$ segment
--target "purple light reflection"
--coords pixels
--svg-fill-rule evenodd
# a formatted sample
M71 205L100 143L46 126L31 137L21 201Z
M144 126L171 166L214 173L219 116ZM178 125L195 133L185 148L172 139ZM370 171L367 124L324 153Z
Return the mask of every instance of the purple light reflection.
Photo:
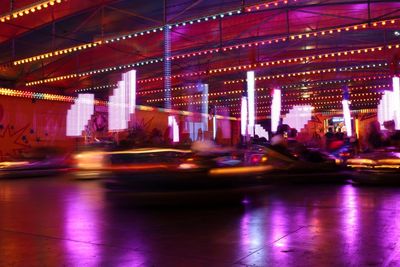
M103 201L99 197L93 198L86 196L79 191L73 199L69 200L66 204L65 233L65 244L66 252L74 263L84 262L86 266L99 266L101 258L101 246L95 244L99 244L101 240L100 234L98 230L100 221L95 208ZM91 259L87 263L86 259Z
M359 222L358 202L357 193L357 189L351 185L344 185L342 191L343 194L342 205L344 208L342 219L342 228L344 231L344 238L345 243L349 245L350 248L356 248L357 237L357 233L360 229Z

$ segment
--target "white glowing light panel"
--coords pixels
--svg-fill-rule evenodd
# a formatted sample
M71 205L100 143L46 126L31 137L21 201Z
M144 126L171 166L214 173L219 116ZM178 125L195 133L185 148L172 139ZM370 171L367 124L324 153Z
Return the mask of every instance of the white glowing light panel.
M175 116L168 116L168 125L171 129L172 133L172 138L173 142L179 142L179 127L177 122Z
M268 140L269 140L269 134L260 124L256 124L255 127L255 135L256 135L260 138L264 137L265 138Z
M352 131L351 116L349 105L349 101L348 100L344 100L342 101L343 111L344 119L347 135L349 137L353 136L352 135Z
M204 116L204 114L208 114L208 93L209 89L208 84L202 84L202 103L203 101L202 108L202 114L203 112L202 120L204 127L203 132L208 130L208 116Z
M113 95L109 99L108 111L109 121L109 131L120 131L128 128L128 123L130 119L130 115L135 112L136 98L136 70L132 70L122 75L122 81L118 82L118 86L113 91Z
M396 130L400 130L400 81L399 77L394 77L392 78L393 86L393 92L392 105L394 109L394 114L395 128Z
M246 136L247 134L247 114L248 110L247 103L247 97L243 96L242 95L241 104L241 134L242 136Z
M87 125L91 117L94 113L94 94L79 94L74 104L70 108L67 112L66 129L66 136L81 136L83 131Z
M255 118L255 76L254 71L248 71L247 74L247 94L248 100L247 98L248 104L248 132L250 136L254 136Z
M395 110L394 101L395 95L394 97L394 92L390 91L385 91L379 104L377 114L379 123L380 123L382 130L384 127L383 125L385 121L388 121L395 120Z
M216 139L217 131L217 120L215 115L214 115L212 120L213 124L213 137L214 141Z
M274 89L273 94L273 96L271 108L271 130L272 132L276 132L279 125L280 120L281 106L281 90L279 89Z
M305 105L303 106L299 105L297 106L293 106L293 107L286 115L283 119L283 124L288 124L291 128L295 128L299 133L301 131L312 117L312 112L314 108L310 105Z

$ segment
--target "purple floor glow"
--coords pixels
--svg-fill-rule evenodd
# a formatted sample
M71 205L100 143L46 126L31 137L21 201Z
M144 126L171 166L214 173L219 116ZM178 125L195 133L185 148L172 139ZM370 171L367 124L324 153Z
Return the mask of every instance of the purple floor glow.
M389 188L355 187L351 185L291 186L275 186L266 190L259 205L248 203L243 206L180 208L175 207L155 208L119 207L107 200L98 181L78 182L66 179L51 178L47 179L11 180L0 180L0 266L398 266L400 262L400 249L398 241L400 236L400 222L397 217L399 212L400 188Z

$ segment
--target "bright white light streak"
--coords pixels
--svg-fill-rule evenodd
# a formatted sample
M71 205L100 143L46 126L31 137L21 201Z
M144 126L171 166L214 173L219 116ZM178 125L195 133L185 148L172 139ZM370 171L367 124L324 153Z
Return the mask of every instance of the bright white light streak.
M394 114L395 128L396 130L400 130L400 81L399 77L395 76L392 80L393 84L393 97L391 98L392 102L393 103L391 103L394 110Z
M241 134L242 136L246 136L247 134L247 115L248 110L247 103L247 97L243 96L242 95L241 104Z
M255 76L254 71L248 71L247 74L247 86L248 106L248 125L249 131L250 136L254 136L255 118Z
M281 90L279 89L274 89L273 94L273 96L271 108L271 130L272 132L276 132L279 125L280 120L281 106Z
M130 115L135 112L136 98L136 70L132 70L122 75L122 81L118 81L118 86L113 91L113 95L109 99L109 103L108 107L109 113L109 131L119 131L124 130L128 128L128 123L130 120Z
M72 104L70 108L67 112L66 127L66 136L81 136L82 132L85 128L94 112L94 94L79 94L74 104Z
M174 143L177 142L179 142L179 127L177 122L175 118L175 116L171 115L172 116L168 116L168 125L170 128L172 132L172 139Z
M352 130L351 117L349 105L349 101L347 100L343 100L342 103L343 108L343 112L345 124L347 135L349 137L353 136L352 135Z
M215 115L214 114L212 121L213 119L213 137L214 141L216 139L217 131L217 120Z

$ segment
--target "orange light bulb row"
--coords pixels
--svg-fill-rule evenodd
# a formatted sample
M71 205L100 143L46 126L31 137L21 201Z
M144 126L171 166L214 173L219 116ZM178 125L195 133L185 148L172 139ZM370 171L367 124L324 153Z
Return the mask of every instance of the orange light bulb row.
M309 91L311 90L305 90L302 92L291 92L282 94L282 96L286 97L303 95L303 94L307 93L308 94L327 94L336 93L340 93L344 90L339 88L340 89L325 89L315 90ZM359 90L378 89L386 89L390 87L392 85L388 84L383 84L385 85L381 85L361 86L355 86L349 87L350 92L354 91L355 90ZM381 92L373 92L377 94ZM351 95L356 95L352 93L351 93Z
M290 77L306 76L311 75L326 73L331 73L349 71L368 69L377 67L381 67L383 65L387 65L387 63L383 64L373 64L359 65L348 67L335 68L317 69L319 70L306 71L290 73L272 75L264 76L260 76L255 78L256 81L259 81L275 79ZM242 83L246 82L246 79L236 79L238 80L224 81L225 85L229 84L233 84Z
M68 54L73 52L80 51L100 45L101 45L102 41L98 41L98 42L91 43L75 46L65 49L56 50L56 51L43 54L36 56L31 57L18 60L13 62L14 65L19 65L24 64L29 62L33 62L44 59L50 58L55 56Z
M286 5L288 4L288 0L281 0L283 1L278 1L268 2L264 4L259 4L246 7L245 10L247 12L251 12L263 10L273 7L277 7L281 5ZM297 2L297 0L293 0L293 2Z
M296 84L281 86L282 89L293 89L311 86L314 85L333 85L343 83L349 83L353 81L355 82L360 81L383 79L392 78L388 75L383 75L379 76L374 76L360 77L347 79L339 80L317 81L319 82L308 82L304 83ZM382 64L375 64L375 66L389 66L387 65L389 64L386 63Z
M344 51L320 54L316 55L287 59L278 60L254 64L250 64L238 66L215 69L207 71L202 71L172 75L171 79L190 77L202 75L242 70L246 70L263 67L267 67L269 66L296 63L303 63L311 60L350 55L365 53L369 53L381 51L386 47L384 46L380 46L378 47L374 47ZM82 73L65 75L27 83L26 86L36 85L51 82L86 76L103 72L115 71L121 69L161 62L163 61L162 57L157 59L149 60L127 65L94 70ZM164 77L160 77L156 78L145 79L137 81L139 84L149 82L158 81L162 81ZM400 44L386 45L387 49L396 49L400 48Z
M86 88L76 89L75 92L81 92L97 90L108 88L114 88L118 86L117 84L113 84L109 85L105 85L92 87Z
M368 23L362 24L354 24L350 26L330 28L324 30L312 31L302 34L292 34L286 37L272 38L261 41L249 42L235 45L225 46L221 48L217 48L209 49L193 52L181 54L169 57L167 60L172 60L183 59L198 56L207 55L224 51L224 52L246 48L255 47L274 44L287 41L288 39L291 40L322 36L327 36L332 35L337 33L353 31L360 30L368 28ZM396 22L400 22L400 19L393 19L389 21L385 20L377 21L370 25L374 27L383 26L393 26Z
M161 102L169 100L185 100L195 98L201 98L207 96L207 97L218 96L223 96L233 94L241 94L245 91L241 90L230 90L232 91L217 92L205 94L197 94L193 95L179 96L167 98L159 98L146 100L147 103L152 103ZM340 93L343 89L323 89L322 91L320 90L311 91L303 92L295 92L285 93L281 96L288 97L295 97L302 96L306 93L311 95L312 94ZM350 87L349 90L361 90L376 89L380 88L381 89L385 87L390 87L390 83L386 85L376 85L366 86ZM379 95L383 93L379 92L370 92L372 93L368 93L350 94L352 96ZM323 96L311 98L307 100L318 99L327 99L331 98L342 97L340 94L336 96ZM259 92L268 91L272 88L257 88L256 91ZM256 97L260 99L265 98L269 98L272 96L268 95L259 95ZM233 100L229 99L224 99L220 101L229 101L240 100L240 98L234 98ZM295 99L284 99L283 102L288 101L294 102L297 98ZM205 103L204 101L200 103Z
M244 70L245 71L258 68L271 66L276 65L288 64L293 63L304 63L311 59L313 60L326 58L338 56L345 56L357 54L367 53L371 53L381 51L386 47L380 45L379 47L375 47L337 52L320 54L318 55L287 59L265 62L254 64L250 64L238 66L215 69L209 70L208 72L204 71L180 74L171 76L171 79L182 78L202 75L207 74L223 73L228 72ZM373 67L380 67L386 64L369 64L361 66L355 66L354 68L355 70ZM352 68L344 67L342 68L334 68L323 70L322 69L322 73L326 72L354 70ZM163 80L162 76L157 78L153 78L141 80L137 83L144 83L156 81L161 81ZM320 72L309 71L307 72L301 72L305 74L287 74L287 77L304 75L309 74L319 74ZM278 76L274 75L270 76L264 76L268 79L277 78L281 77L282 78L286 76L283 74ZM388 49L400 48L400 43L395 45L388 45L387 48ZM260 80L260 78L256 78L256 80ZM224 82L224 84L230 84L225 82ZM243 79L239 81L243 81Z
M122 65L111 67L100 69L93 70L85 72L71 74L60 76L29 82L24 85L28 86L37 85L52 82L58 81L75 78L85 77L90 75L109 72L127 69L130 68L142 66L154 63L155 62L159 62L164 60L162 58L158 58L156 59L152 59L144 61L134 63L130 64Z
M63 1L65 2L67 0L47 0L45 1L41 1L27 7L21 8L8 13L7 14L0 17L0 22L4 22L19 18L45 9L49 7L51 7L57 4L59 4Z
M227 72L232 71L253 69L262 67L267 66L281 65L293 63L297 64L298 63L305 63L314 60L324 59L334 57L342 57L350 55L366 53L371 53L381 51L385 48L384 46L379 46L377 47L373 47L361 49L357 49L337 52L327 53L310 56L301 57L286 59L271 61L245 65L230 67L226 67L217 69L213 69L209 71L210 74L217 73ZM387 46L388 49L396 48L400 48L400 44L395 45L391 45Z

